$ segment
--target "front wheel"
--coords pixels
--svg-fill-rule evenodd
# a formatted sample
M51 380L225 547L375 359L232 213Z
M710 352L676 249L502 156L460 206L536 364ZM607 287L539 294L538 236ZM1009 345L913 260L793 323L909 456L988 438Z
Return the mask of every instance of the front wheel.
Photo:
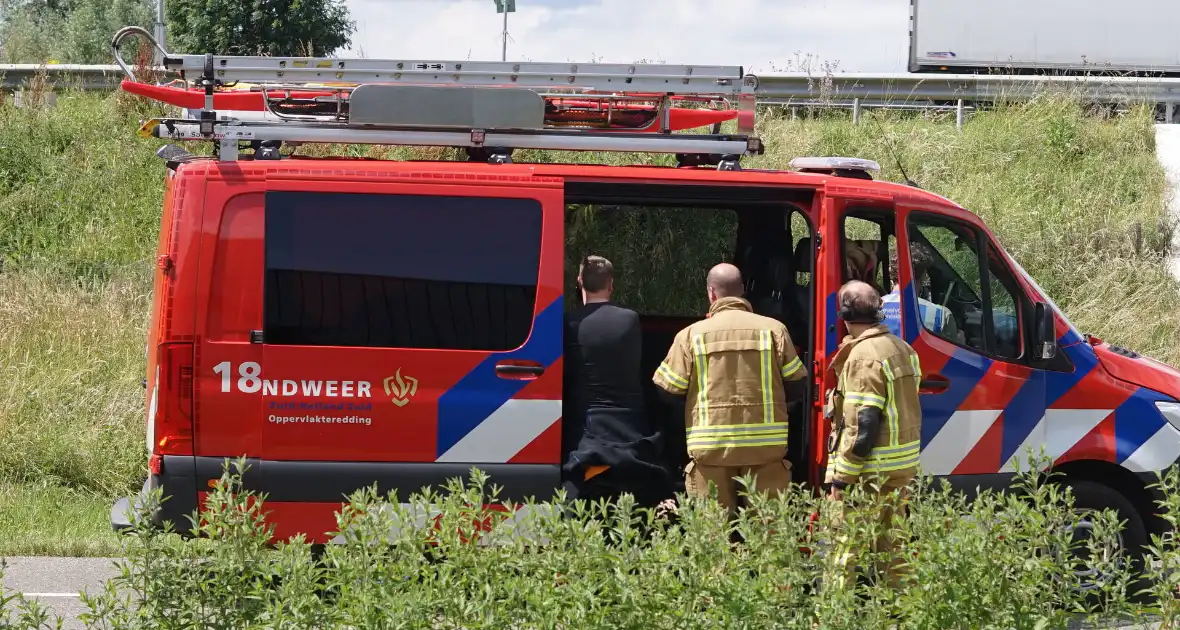
M1074 511L1078 519L1073 531L1073 542L1081 546L1076 551L1084 566L1078 573L1082 589L1097 594L1102 592L1113 576L1107 575L1093 565L1092 560L1099 562L1116 560L1120 568L1132 572L1132 578L1128 584L1129 589L1128 596L1135 597L1142 587L1143 558L1148 541L1147 530L1142 517L1132 502L1123 495L1107 485L1087 480L1067 480L1062 484L1071 488L1074 499ZM1110 543L1091 551L1085 547L1094 535L1095 522L1092 517L1105 510L1111 510L1122 524L1122 528ZM1103 558L1092 558L1094 552L1101 554Z

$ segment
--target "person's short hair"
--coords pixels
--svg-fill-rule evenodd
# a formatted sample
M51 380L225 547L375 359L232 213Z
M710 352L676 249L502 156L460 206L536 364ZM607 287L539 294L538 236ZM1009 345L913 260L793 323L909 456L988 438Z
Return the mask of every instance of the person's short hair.
M582 289L591 293L601 292L607 289L613 276L613 264L604 257L593 255L588 255L583 260L580 266L579 273L581 280Z
M932 253L926 245L920 242L914 241L910 241L910 257L913 275L914 279L921 280L932 265L933 257ZM890 256L890 276L892 281L896 283L900 283L899 262L899 252L895 247Z
M838 293L838 303L842 319L849 323L856 323L869 324L880 322L882 315L880 309L882 304L880 294L872 285L862 281L854 280L846 283L841 287Z

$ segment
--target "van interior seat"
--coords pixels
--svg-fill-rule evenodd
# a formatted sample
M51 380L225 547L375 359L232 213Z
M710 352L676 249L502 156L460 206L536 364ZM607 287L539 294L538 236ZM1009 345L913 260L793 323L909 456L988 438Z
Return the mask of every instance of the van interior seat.
M797 273L806 273L810 274L812 270L811 241L811 236L801 238L795 246L794 255L794 266Z
M782 321L785 317L788 305L784 303L784 295L795 283L792 271L793 263L790 249L784 251L776 250L767 253L761 276L757 278L756 293L752 297L752 306L755 312Z
M807 337L807 331L808 315L812 312L811 293L811 279L801 285L798 281L798 274L811 274L812 265L811 254L811 237L804 237L796 245L792 255L791 265L792 275L785 284L783 300L788 317L784 318L790 334L797 346Z

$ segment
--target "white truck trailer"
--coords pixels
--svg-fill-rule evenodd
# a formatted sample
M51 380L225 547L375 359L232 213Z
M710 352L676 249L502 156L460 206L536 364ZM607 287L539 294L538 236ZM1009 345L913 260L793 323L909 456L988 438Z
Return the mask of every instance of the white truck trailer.
M1009 74L1113 74L1149 76L1180 76L1180 0L1121 0L1114 2L1099 0L911 0L909 72L957 73L994 72Z

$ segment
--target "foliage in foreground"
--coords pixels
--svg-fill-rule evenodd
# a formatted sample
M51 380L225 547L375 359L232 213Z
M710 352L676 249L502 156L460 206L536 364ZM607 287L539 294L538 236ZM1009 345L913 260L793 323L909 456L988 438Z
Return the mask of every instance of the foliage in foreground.
M0 296L0 442L0 484L51 485L107 498L139 489L144 465L144 346L163 183L163 164L153 153L160 143L134 135L140 119L158 113L128 97L62 93L53 109L22 109L0 104ZM885 179L902 180L891 155L898 154L910 178L984 216L1004 244L1083 330L1171 364L1180 365L1180 291L1162 264L1169 227L1164 220L1164 177L1154 155L1150 115L1140 109L1118 118L1094 118L1068 99L1046 98L973 116L960 134L952 120L879 111L869 114L855 127L841 113L794 120L764 115L760 131L771 153L751 163L760 167L782 167L794 155L859 155L880 161ZM572 225L566 247L573 259L588 251L604 252L617 264L620 299L642 311L675 312L699 304L702 269L730 247L724 229L702 229L696 214L671 212ZM394 158L437 158L437 152L339 145L333 154ZM520 159L662 163L660 158L531 152Z
M508 512L483 509L495 496L477 472L467 486L456 480L443 494L417 493L407 503L361 490L337 515L345 543L327 548L318 564L309 545L298 539L271 548L263 498L241 491L239 475L227 472L209 498L200 524L204 540L187 541L143 527L128 537L121 575L111 580L103 593L83 598L90 611L82 616L89 628L576 628L828 628L984 628L1033 629L1064 628L1080 616L1095 619L1155 613L1167 620L1176 617L1175 577L1157 581L1160 609L1136 610L1127 596L1131 579L1120 558L1095 553L1111 543L1119 530L1112 513L1091 516L1097 530L1083 545L1102 579L1084 580L1069 529L1076 521L1069 490L1037 474L1023 474L1017 493L985 493L970 503L944 486L918 485L909 502L909 516L894 530L908 563L900 589L893 590L870 569L858 584L835 586L835 540L829 527L808 528L814 513L820 525L832 516L831 504L800 488L771 501L759 495L731 526L715 502L684 499L674 512L637 509L625 496L613 511L604 504L572 503L564 514L531 503L510 522ZM866 541L878 534L873 505L857 491L848 500L857 508L845 527L863 567L873 565ZM39 611L9 600L10 628L33 628ZM1155 552L1163 567L1174 567L1180 559L1176 544L1158 539ZM1164 481L1167 508L1180 507L1180 475L1173 471ZM731 544L730 531L741 533L744 543ZM437 530L406 525L437 522ZM482 520L485 545L476 545Z

